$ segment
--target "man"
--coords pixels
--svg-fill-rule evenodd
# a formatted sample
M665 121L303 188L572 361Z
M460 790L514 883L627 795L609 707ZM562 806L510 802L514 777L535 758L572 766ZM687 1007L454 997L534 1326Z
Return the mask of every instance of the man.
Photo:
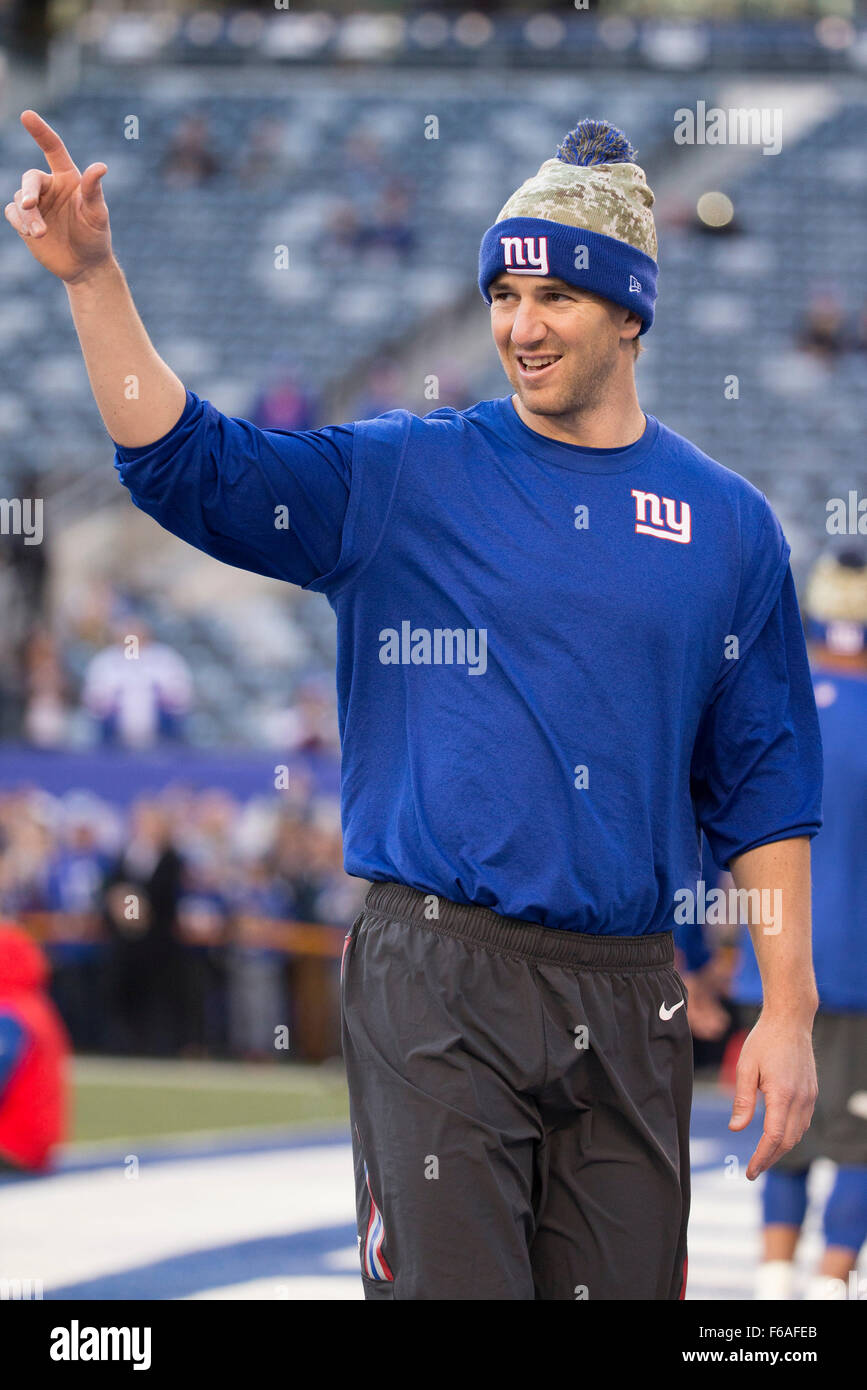
M796 1252L808 1204L808 1179L812 1163L823 1156L838 1165L823 1215L824 1250L819 1269L808 1284L808 1299L835 1299L859 1292L851 1280L867 1231L867 854L867 565L859 551L822 556L810 575L803 601L824 752L825 777L824 826L812 869L817 983L820 1002L815 1029L815 1055L822 1084L813 1125L803 1139L767 1174L763 1188L763 1259L757 1272L756 1296L764 1300L791 1299L794 1295ZM761 979L748 936L745 932L733 989L747 1028L754 1025L762 1000Z
M175 1056L181 1041L181 1029L189 1020L178 1004L187 986L189 957L179 942L178 907L184 884L184 862L174 844L174 829L169 811L157 801L142 797L132 804L128 829L122 849L108 869L102 886L101 905L107 945L106 978L110 1050L137 1056Z
M99 163L79 174L57 135L32 111L22 117L53 171L29 170L5 214L38 259L65 281L95 395L132 499L166 527L217 558L326 593L337 614L345 869L374 883L345 946L342 981L344 1051L350 1088L362 1278L369 1299L679 1299L685 1290L691 1047L671 933L675 893L699 876L698 822L742 886L778 888L787 906L781 933L757 936L768 1002L744 1052L732 1127L749 1124L759 1088L766 1098L765 1130L746 1174L753 1179L802 1136L817 1092L810 1039L816 1001L809 946L809 839L819 828L820 746L785 538L762 495L639 409L634 380L635 341L653 324L656 272L652 195L626 138L604 122L584 121L508 202L482 242L479 282L513 396L418 417L398 409L368 420L281 436L226 417L188 390L154 352L112 254ZM122 382L137 377L138 399L127 401Z
M188 664L180 653L167 644L152 640L149 626L138 614L128 614L115 619L115 643L96 653L87 664L83 677L82 705L98 724L101 740L109 746L118 745L139 750L156 746L159 742L180 740L183 736L186 717L193 703L193 684Z

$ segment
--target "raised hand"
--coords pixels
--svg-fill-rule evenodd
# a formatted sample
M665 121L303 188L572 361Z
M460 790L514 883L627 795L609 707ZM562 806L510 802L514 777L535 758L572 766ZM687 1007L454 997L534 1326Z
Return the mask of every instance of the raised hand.
M21 114L21 122L43 152L50 172L32 167L23 174L20 187L4 210L6 219L22 238L35 258L60 279L71 284L86 278L89 273L112 260L112 251L108 212L102 192L101 181L108 168L102 163L93 163L80 173L59 136L35 111L27 110Z

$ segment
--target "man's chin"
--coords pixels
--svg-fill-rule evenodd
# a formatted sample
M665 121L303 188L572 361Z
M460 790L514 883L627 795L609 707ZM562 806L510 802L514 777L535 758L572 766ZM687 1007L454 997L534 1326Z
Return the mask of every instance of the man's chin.
M514 382L513 386L522 406L528 413L548 416L564 413L563 407L556 392L548 388L540 387L536 389L524 387L522 382Z

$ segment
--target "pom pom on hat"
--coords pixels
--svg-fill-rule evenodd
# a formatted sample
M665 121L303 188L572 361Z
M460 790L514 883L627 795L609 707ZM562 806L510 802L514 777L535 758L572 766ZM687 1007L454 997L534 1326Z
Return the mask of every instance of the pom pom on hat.
M657 253L657 242L652 210L655 199L646 182L644 171L634 162L635 150L624 133L607 121L584 119L565 137L555 157L549 157L533 177L529 178L511 195L498 214L497 222L516 217L535 217L594 231L630 245L655 261Z
M497 275L506 272L557 277L634 311L643 320L642 334L652 326L656 296L657 242L653 213L654 196L639 165L635 161L636 151L624 133L607 121L584 118L567 134L553 155L509 197L481 241L478 284L487 304L491 303L488 287Z
M623 132L607 121L585 118L577 124L558 147L556 157L564 163L585 166L614 163L635 162L637 152Z

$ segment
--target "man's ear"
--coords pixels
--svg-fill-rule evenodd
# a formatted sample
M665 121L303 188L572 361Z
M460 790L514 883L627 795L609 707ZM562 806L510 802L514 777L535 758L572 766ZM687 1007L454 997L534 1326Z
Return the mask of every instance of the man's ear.
M635 339L639 335L643 322L642 318L633 311L629 310L624 310L624 318L621 330L621 336L624 340L631 341Z

